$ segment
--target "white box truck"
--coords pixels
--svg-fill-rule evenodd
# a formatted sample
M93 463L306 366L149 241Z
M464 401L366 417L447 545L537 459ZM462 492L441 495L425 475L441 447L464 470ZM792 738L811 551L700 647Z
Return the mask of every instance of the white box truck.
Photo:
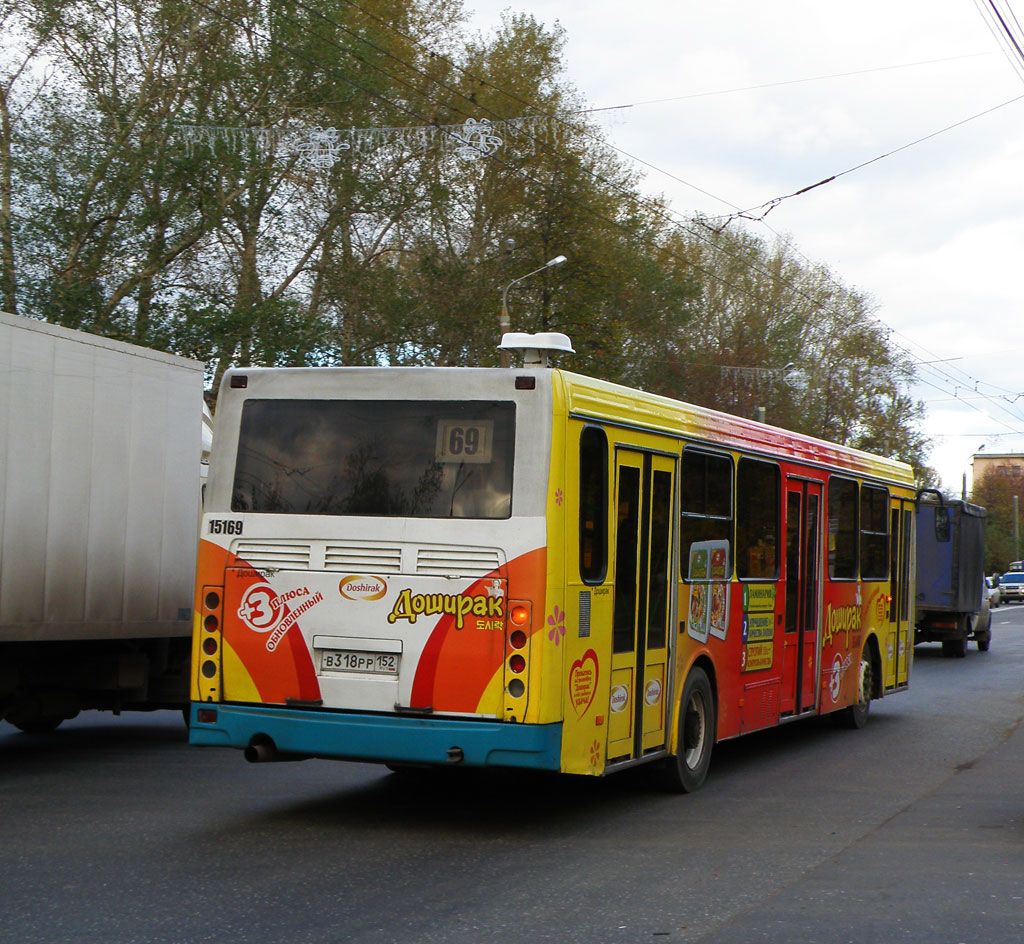
M32 733L51 730L83 709L126 710L186 706L195 562L200 504L203 430L203 365L199 362L0 312L0 718Z

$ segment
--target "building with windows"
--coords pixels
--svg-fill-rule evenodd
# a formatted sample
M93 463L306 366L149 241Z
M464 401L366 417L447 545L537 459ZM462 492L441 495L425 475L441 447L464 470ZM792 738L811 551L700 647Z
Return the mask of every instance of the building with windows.
M972 456L972 481L977 484L988 475L993 474L1001 476L1006 476L1024 483L1024 453L977 453Z

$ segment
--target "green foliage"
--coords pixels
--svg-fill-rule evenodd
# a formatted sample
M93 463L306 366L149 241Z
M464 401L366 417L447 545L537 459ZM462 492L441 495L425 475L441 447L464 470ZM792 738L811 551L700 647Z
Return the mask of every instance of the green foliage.
M905 394L914 374L908 356L890 343L887 328L874 318L870 300L848 288L824 268L805 265L790 247L780 242L770 246L745 231L715 230L698 218L686 233L687 248L700 282L699 314L685 325L679 341L680 359L666 366L659 386L664 392L714 408L748 416L763 407L769 423L908 462L913 466L920 488L932 484L936 474L925 465L928 443L919 428L924 407Z
M1020 513L1020 505L1024 498L1024 481L1020 476L1008 475L991 471L974 484L970 501L987 509L985 541L985 573L1002 573L1007 570L1010 561L1019 560L1020 521L1015 520L1014 496L1018 499L1017 517ZM1015 528L1018 538L1015 542Z
M0 290L5 308L205 360L214 391L229 365L497 364L502 287L561 253L571 261L515 285L508 295L513 330L564 330L578 349L571 368L747 416L763 406L770 422L911 461L926 481L920 407L905 396L912 369L873 317L870 302L782 245L768 245L743 229L716 229L700 218L679 226L662 203L640 198L638 174L607 149L563 72L565 34L524 14L507 14L493 34L467 36L460 0L211 0L201 3L131 0L0 0L0 24L12 39L0 63ZM396 128L549 115L553 124L533 139L519 136L486 160L459 161L446 149L410 150L397 144L349 151L330 168L316 168L260 147L244 128ZM239 129L237 141L186 146L179 129L183 124Z

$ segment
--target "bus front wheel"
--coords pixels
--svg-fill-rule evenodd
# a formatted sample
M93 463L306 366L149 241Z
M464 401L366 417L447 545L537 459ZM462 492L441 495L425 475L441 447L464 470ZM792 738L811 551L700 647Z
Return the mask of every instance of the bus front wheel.
M695 666L690 672L683 689L680 705L678 738L676 754L665 759L662 779L665 786L675 792L694 792L702 786L707 775L716 733L716 707L711 684L705 670Z

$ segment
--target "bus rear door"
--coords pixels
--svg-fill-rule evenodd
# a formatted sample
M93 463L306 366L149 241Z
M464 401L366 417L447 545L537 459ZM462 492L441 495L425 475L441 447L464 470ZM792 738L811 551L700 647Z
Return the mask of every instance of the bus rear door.
M913 643L909 618L911 532L913 525L913 502L893 496L890 500L890 590L888 599L887 630L887 651L893 653L886 663L887 668L884 683L886 689L908 684L909 661Z
M666 745L666 706L671 679L668 674L670 599L676 459L669 456L620 448L616 456L615 498L617 511L614 541L615 555L611 692L610 696L608 761L632 760Z

